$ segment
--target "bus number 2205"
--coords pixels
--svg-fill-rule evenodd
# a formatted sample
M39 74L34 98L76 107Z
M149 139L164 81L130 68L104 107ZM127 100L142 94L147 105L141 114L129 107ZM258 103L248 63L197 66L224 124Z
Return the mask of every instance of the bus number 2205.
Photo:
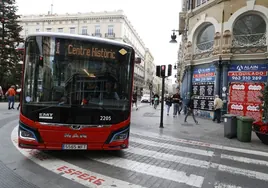
M112 117L111 119L111 116L100 116L100 121L111 121Z

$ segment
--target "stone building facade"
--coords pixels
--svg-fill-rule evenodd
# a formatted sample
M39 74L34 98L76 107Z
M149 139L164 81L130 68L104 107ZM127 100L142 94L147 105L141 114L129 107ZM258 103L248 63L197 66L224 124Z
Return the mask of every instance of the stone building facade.
M196 113L201 116L209 118L213 118L213 111L212 107L215 94L219 94L224 101L224 105L223 114L229 110L229 101L228 91L230 86L234 83L243 83L247 82L254 83L267 83L267 60L268 54L267 47L268 39L267 35L268 23L268 0L184 0L185 5L180 14L179 32L182 36L182 40L181 44L184 48L180 51L184 54L178 59L184 64L181 79L181 91L186 103L192 95L196 95Z

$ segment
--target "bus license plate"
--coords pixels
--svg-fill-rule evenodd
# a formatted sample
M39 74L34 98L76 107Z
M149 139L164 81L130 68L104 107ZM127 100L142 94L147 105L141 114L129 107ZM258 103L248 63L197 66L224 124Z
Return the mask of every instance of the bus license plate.
M87 150L87 144L63 144L62 148L64 149L62 150Z

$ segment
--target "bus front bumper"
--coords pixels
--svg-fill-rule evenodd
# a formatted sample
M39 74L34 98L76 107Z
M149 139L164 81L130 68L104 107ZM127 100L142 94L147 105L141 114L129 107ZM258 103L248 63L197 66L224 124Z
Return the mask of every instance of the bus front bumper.
M93 136L97 137L101 135L102 137L106 136L103 140L99 140L95 139L91 140L83 138L69 139L63 139L63 135L66 131L45 130L41 130L33 129L27 126L20 124L18 131L18 146L21 148L33 149L44 150L120 150L128 148L129 142L129 126L124 127L119 130L111 132L106 135L102 132L103 134L95 132L90 135L86 132L83 134L78 133L80 135L86 135L87 133L89 138ZM71 133L73 135L77 133Z

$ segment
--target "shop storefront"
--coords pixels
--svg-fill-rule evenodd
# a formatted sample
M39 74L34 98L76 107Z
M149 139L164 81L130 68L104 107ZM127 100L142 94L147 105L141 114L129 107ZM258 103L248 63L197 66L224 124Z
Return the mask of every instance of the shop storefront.
M263 90L264 86L267 81L267 65L265 61L261 62L253 61L249 61L251 62L245 63L235 62L229 66L228 74L229 90L228 113L238 115L248 116L252 117L256 120L261 120L262 114L259 107L261 103L259 97L261 94L261 90Z
M208 118L213 118L213 109L214 97L215 77L215 67L212 65L206 65L201 66L198 66L194 67L193 71L192 84L192 93L194 97L194 111L197 116Z

